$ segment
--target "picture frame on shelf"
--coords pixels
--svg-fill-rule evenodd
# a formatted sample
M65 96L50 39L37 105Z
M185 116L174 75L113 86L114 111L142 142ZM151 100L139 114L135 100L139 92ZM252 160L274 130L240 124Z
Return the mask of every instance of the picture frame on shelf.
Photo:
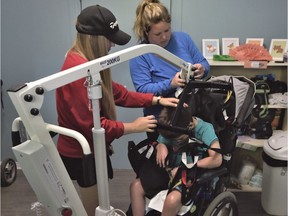
M247 38L246 40L246 44L254 44L258 45L263 46L264 42L264 38Z
M202 39L202 48L203 56L207 59L213 59L213 55L218 55L220 54L219 39Z
M230 49L232 49L238 46L239 46L239 38L222 38L222 54L225 55L229 55Z
M274 61L283 61L284 53L287 52L288 48L288 39L271 39L270 48L269 47L269 52L272 57Z

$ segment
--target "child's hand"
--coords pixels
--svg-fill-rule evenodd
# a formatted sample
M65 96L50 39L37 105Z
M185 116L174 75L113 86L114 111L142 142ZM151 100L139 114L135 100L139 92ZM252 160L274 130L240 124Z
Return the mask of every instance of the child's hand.
M159 166L164 168L166 166L165 161L166 158L168 154L168 150L165 144L159 143L156 148L157 149L156 158L156 162Z

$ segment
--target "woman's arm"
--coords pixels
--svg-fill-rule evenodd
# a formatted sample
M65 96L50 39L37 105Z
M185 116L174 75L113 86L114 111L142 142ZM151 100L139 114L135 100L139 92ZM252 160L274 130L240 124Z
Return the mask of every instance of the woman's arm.
M165 97L172 94L175 90L177 86L178 82L173 82L175 75L179 70L179 69L166 62L158 57L154 56L150 54L147 54L130 60L130 74L135 88L137 92L148 93L152 93L155 95L161 95ZM181 81L185 82L184 80Z
M116 105L124 107L132 107L136 108L145 107L149 107L153 105L159 105L166 106L177 107L177 103L179 102L179 99L175 98L164 98L157 96L153 96L153 94L143 93L128 91L125 87L120 84L113 82L113 91L115 103Z

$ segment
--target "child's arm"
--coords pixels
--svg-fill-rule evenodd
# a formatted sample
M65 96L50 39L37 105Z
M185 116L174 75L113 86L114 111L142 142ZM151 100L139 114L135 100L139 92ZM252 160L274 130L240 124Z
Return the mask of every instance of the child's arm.
M160 167L164 167L166 166L165 161L166 158L168 154L168 149L166 145L162 143L159 143L156 147L157 152L156 155L156 162Z
M212 150L208 150L208 152L209 156L202 159L197 162L197 166L203 168L215 168L220 166L222 162L222 156L221 154L216 152ZM220 150L220 146L219 141L216 141L211 144L211 148L219 148Z

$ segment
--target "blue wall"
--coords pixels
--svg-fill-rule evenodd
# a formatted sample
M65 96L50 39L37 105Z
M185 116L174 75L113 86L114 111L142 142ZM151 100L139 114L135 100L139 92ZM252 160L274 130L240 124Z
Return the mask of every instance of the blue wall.
M33 81L58 72L61 66L66 52L73 42L75 34L74 24L77 16L80 11L80 0L1 0L1 78L4 82L3 91L4 110L1 110L1 158L14 157L11 148L11 123L18 116L6 92L7 89L16 84ZM269 47L271 38L287 38L287 0L243 0L239 1L233 0L208 0L204 1L178 0L162 0L172 12L172 26L174 30L183 30L190 34L200 49L202 39L212 39L226 37L240 37L240 43L244 43L247 38L259 37L264 38L264 44ZM118 19L120 27L133 35L132 30L136 6L139 1L131 0L83 0L83 7L97 3L107 7L115 14ZM114 168L131 168L127 159L127 140L139 141L145 138L145 134L135 134L126 136L114 141L113 145L116 153L112 157ZM124 85L130 90L134 90L130 77L127 62L112 68L113 79ZM50 123L56 123L55 100L53 91L46 96L42 112L44 119ZM142 109L130 109L118 108L118 119L127 122L132 121L138 116L142 116ZM113 48L112 52L137 44L134 37L126 46Z
M1 0L1 78L4 82L3 89L3 95L4 109L1 109L1 158L13 157L11 137L11 125L13 120L18 116L14 107L7 93L7 89L13 86L36 80L44 77L59 71L66 52L74 39L74 28L75 18L80 9L80 5L78 1L60 0L51 0L47 1L43 0ZM42 113L44 113L43 117L51 123L56 123L56 115L54 91L47 95Z
M230 38L235 37L240 39L240 44L245 42L247 38L264 38L264 45L269 48L271 39L283 39L287 38L287 0L216 0L204 0L206 1L196 0L193 1L189 0L172 0L172 9L173 29L185 31L192 36L199 48L201 48L202 39L220 39L220 43L222 38Z

